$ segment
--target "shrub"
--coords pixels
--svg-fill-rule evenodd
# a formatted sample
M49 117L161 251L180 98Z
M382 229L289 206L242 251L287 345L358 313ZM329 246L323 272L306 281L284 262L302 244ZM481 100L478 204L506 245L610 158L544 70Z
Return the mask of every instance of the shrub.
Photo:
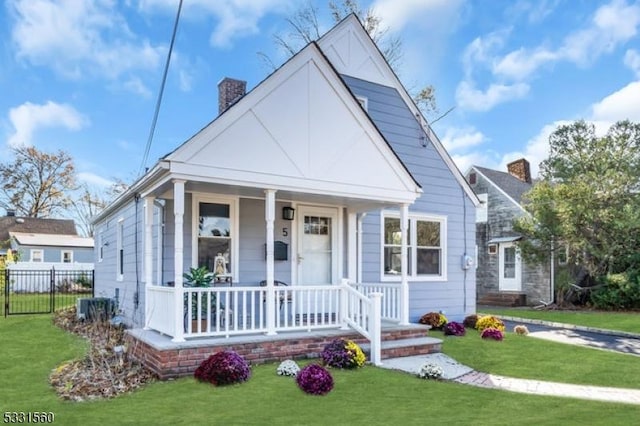
M476 329L481 332L488 328L494 328L499 330L503 332L505 331L505 326L503 322L498 318L494 316L489 315L487 316L483 316L478 319L476 323Z
M419 377L425 379L440 379L443 374L442 368L438 365L430 363L425 363L421 368L418 374Z
M603 286L592 292L591 297L591 302L595 308L606 310L635 309L640 308L640 279L634 274L611 274L602 278Z
M529 333L529 332L528 328L524 325L517 325L515 326L514 327L514 332L518 335L528 335Z
M300 370L300 368L296 362L292 360L286 360L281 362L276 371L279 376L285 376L296 377Z
M328 370L317 364L310 364L301 369L297 376L296 381L300 389L309 394L316 395L322 395L326 394L332 390L334 382L332 377Z
M464 336L466 332L464 325L458 322L453 321L446 324L443 328L444 333L445 335L460 336Z
M479 317L475 314L473 314L465 317L463 321L463 325L466 327L471 328L476 328L476 324Z
M242 356L233 351L228 350L215 353L202 362L196 370L194 376L197 380L210 383L217 386L244 382L248 380L251 374L249 366Z
M498 341L499 341L503 340L504 336L502 331L496 328L487 328L482 331L481 336L482 339L492 339Z
M421 317L418 322L422 324L430 325L432 329L441 329L448 321L444 314L437 312L429 312Z
M344 368L346 369L362 367L366 361L366 357L360 347L354 342L350 340L341 339L337 339L326 345L321 355L324 365L337 368Z

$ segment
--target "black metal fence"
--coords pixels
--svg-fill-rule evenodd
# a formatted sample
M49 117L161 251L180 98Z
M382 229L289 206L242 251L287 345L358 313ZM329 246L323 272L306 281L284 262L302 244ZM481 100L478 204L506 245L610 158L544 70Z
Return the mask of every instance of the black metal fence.
M75 305L78 298L93 297L94 293L94 270L57 270L53 268L45 270L27 270L5 269L3 277L0 278L0 285L4 293L4 316L24 314L50 313L58 309Z

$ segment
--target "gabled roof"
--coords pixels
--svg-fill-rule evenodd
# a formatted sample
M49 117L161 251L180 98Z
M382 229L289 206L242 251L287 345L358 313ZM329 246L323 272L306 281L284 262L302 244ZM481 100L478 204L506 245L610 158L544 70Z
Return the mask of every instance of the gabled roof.
M463 175L457 167L426 119L377 46L369 36L356 15L352 13L346 17L318 40L320 47L338 73L364 80L395 88L421 126L437 152L474 205L478 206L480 202Z
M47 234L62 235L72 235L77 236L77 233L74 221L66 219L52 219L25 217L6 216L0 218L0 246L7 242L10 237L9 233L14 232Z
M75 235L49 234L10 232L10 237L16 240L20 245L33 246L63 247L90 248L94 247L94 242L93 238L88 238Z
M508 197L512 202L522 208L522 200L523 194L529 191L534 185L522 181L508 173L473 165L471 169L479 173L491 184L492 184Z

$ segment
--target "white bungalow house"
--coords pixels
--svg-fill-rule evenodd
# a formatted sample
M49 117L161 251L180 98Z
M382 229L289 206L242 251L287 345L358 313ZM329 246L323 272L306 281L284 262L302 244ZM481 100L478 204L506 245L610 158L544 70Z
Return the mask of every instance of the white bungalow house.
M285 332L303 331L312 335L326 329L353 328L371 340L373 359L381 320L403 324L414 322L427 311L443 311L453 320L475 312L475 276L469 268L475 245L475 210L478 200L409 95L354 15L348 17L317 41L311 43L245 95L243 82L225 78L220 84L221 115L161 160L95 219L96 295L118 296L123 316L130 325L170 338L172 343L147 340L148 348L174 350L204 337L223 339L249 334L276 339ZM216 276L211 287L187 287L182 275L192 267L206 266Z

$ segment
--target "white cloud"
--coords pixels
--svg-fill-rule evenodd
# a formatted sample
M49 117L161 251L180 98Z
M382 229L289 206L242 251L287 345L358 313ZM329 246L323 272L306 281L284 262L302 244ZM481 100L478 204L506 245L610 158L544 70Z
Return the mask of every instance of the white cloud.
M486 137L478 130L472 127L459 128L455 127L446 128L444 135L441 139L441 141L449 153L460 150L462 150L482 144L486 141Z
M57 73L68 78L79 78L88 75L96 75L114 79L130 71L157 69L166 48L152 45L146 40L140 41L130 30L124 17L117 12L113 0L76 1L72 0L59 1L43 0L8 0L8 7L13 20L12 39L17 51L17 56L33 64L52 67Z
M493 72L498 75L509 78L516 81L520 81L528 77L543 64L556 60L558 56L557 54L544 48L539 48L534 51L528 51L523 48L518 49L518 50L511 52L498 61L493 68Z
M422 25L432 28L436 25L441 25L444 21L451 25L451 18L464 3L462 0L377 0L370 6L381 19L384 25L388 27L393 31L399 31L410 22L414 23L419 20Z
M90 172L79 172L77 175L78 180L85 183L102 188L107 188L111 187L114 183L112 180L106 179L100 176Z
M190 0L184 2L182 14L186 17L209 15L216 19L216 23L210 37L210 43L216 47L232 47L234 39L259 33L258 22L268 13L289 13L286 7L298 4L292 0L232 0L222 1L200 0ZM177 0L142 0L139 5L140 10L148 13L157 10L167 11L174 15L177 9Z
M499 104L513 100L523 98L529 91L529 86L524 83L519 83L511 85L501 84L492 84L484 91L475 88L474 83L470 81L462 81L458 86L456 90L456 102L459 107L464 109L476 111L487 111Z
M499 169L499 158L495 152L483 152L476 151L465 154L455 154L451 155L452 158L459 170L463 173L465 173L474 165L480 166L493 169Z
M628 67L635 73L636 77L640 79L640 53L634 49L630 49L626 51L624 59L624 64Z
M617 121L628 119L636 122L640 122L640 81L636 81L631 83L619 90L609 95L593 105L592 106L592 119L596 121L604 121L612 124Z
M151 90L144 84L140 78L136 76L137 77L132 77L125 81L122 85L124 89L128 91L146 98L153 96Z
M7 140L8 145L14 147L24 145L31 145L33 135L39 128L48 127L62 127L74 131L79 130L88 124L88 120L70 105L57 103L50 101L44 104L35 104L28 102L9 110L9 119L14 128L14 131Z
M469 79L475 69L479 65L483 65L489 68L494 60L496 55L496 51L502 48L510 32L510 28L490 33L483 37L478 37L471 42L465 49L462 56L463 69L464 69L466 78Z

